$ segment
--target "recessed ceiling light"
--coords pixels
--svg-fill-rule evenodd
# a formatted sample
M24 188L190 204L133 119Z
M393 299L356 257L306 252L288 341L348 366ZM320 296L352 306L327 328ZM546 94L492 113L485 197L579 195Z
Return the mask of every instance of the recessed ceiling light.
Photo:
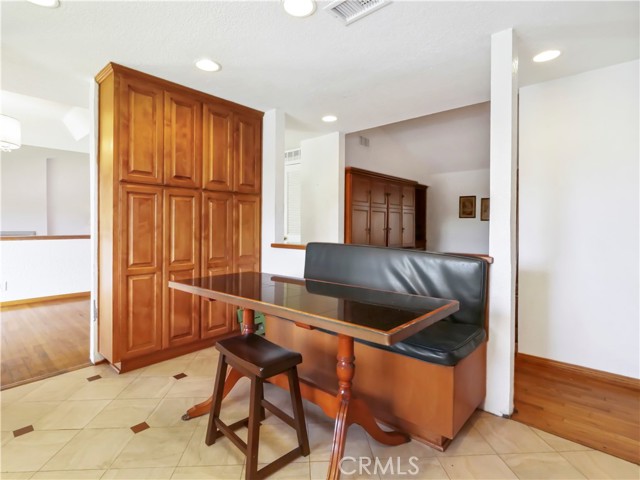
M552 60L560 56L561 52L558 50L548 50L540 53L533 57L533 61L538 63Z
M315 0L282 0L284 10L290 15L296 17L306 17L314 13L316 8Z
M204 71L211 72L215 72L220 70L221 66L217 63L209 59L204 58L204 59L199 60L195 63L196 67Z
M57 8L59 5L59 0L27 0L31 3L40 6L50 8Z
M337 121L337 117L334 115L327 115L322 117L322 121L325 122L329 123Z

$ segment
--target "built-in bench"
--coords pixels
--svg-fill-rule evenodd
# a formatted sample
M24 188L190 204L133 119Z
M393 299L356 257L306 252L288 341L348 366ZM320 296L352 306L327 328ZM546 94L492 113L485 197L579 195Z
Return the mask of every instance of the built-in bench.
M354 387L357 394L366 399L379 419L405 431L439 449L444 450L485 397L488 266L487 260L468 256L368 246L320 243L309 243L306 250L305 278L362 286L378 289L458 300L461 304L458 312L393 346L362 343L356 345L356 373ZM271 322L267 322L267 336L277 343L301 352L304 359L313 358L313 362L303 362L300 375L324 386L335 385L335 344L327 333L300 329L287 322Z

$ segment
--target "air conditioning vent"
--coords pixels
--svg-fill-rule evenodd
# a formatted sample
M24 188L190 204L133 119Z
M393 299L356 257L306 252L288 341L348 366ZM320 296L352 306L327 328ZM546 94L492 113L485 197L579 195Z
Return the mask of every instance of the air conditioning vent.
M389 4L390 0L336 0L327 5L324 9L336 17L344 21L345 25L349 25L354 22L379 9Z

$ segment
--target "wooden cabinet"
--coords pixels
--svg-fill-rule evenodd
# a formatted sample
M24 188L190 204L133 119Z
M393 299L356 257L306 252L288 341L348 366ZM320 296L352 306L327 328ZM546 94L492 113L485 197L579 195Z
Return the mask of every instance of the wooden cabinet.
M99 84L99 268L98 309L99 351L122 372L211 345L219 338L236 331L235 308L168 288L169 281L219 274L260 269L261 141L262 113L111 63L96 77Z
M346 171L345 243L395 247L416 248L419 228L425 228L426 210L421 211L425 216L425 222L419 224L416 217L418 209L416 191L418 184L412 181L355 168L347 167Z

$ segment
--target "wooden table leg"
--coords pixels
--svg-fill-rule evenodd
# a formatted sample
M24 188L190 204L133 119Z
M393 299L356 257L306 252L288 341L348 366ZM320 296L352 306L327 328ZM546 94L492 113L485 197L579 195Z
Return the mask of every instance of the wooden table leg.
M184 422L193 418L207 414L210 412L213 397L211 396L206 400L188 409L188 411L181 417ZM226 397L243 375L235 369L232 366L226 378L223 393L223 399ZM254 311L249 309L243 309L243 334L253 333L255 332Z
M327 480L338 480L340 476L340 462L343 456L345 447L348 427L354 423L361 425L369 435L381 443L389 445L398 445L409 441L410 437L404 433L383 431L377 424L373 415L365 402L352 396L352 383L355 372L354 341L352 337L338 334L337 372L339 388L335 401L338 403L330 461Z

